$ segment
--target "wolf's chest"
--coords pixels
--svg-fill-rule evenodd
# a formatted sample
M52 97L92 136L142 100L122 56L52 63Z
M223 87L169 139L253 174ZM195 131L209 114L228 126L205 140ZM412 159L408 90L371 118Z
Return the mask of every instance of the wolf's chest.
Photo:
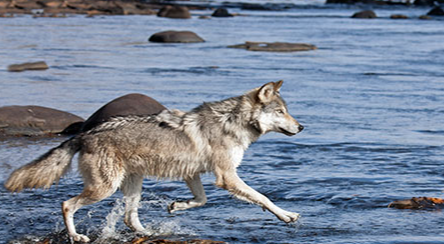
M237 168L241 163L244 155L244 151L246 151L240 146L235 146L237 147L233 147L229 152L229 156L230 154L231 161L234 167Z

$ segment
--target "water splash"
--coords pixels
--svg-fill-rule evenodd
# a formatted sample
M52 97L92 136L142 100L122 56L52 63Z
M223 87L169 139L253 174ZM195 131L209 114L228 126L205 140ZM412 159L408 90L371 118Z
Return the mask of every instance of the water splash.
M105 225L102 231L100 239L102 239L115 238L119 236L118 232L116 232L116 227L117 223L121 220L123 215L125 212L125 208L122 200L121 199L117 199L115 203L115 205L111 211L107 216Z

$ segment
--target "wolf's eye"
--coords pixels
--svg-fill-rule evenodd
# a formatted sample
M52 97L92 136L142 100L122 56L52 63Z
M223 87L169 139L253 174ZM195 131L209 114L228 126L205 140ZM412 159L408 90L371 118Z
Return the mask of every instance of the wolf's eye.
M284 110L280 109L279 109L275 111L279 114L285 114Z

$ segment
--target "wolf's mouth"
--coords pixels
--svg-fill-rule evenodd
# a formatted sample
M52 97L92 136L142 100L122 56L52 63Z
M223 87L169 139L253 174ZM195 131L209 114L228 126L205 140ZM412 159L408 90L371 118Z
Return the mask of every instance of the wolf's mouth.
M279 128L282 133L288 136L292 136L297 134L295 132L291 132L280 127L281 128Z

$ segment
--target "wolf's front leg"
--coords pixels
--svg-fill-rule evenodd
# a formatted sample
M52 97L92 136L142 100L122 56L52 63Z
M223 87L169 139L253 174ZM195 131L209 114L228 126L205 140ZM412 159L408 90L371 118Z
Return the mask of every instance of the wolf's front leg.
M176 211L183 210L204 205L205 204L207 200L205 192L203 186L201 182L200 176L197 172L197 174L192 177L193 178L185 179L185 180L194 197L194 198L187 201L176 201L172 203L168 206L168 210L171 214L172 213Z
M289 212L282 209L278 207L265 196L261 194L249 186L243 181L239 178L235 170L229 170L228 172L216 173L217 180L216 185L223 188L227 190L239 199L256 204L268 210L275 215L281 220L287 223L296 221L300 216L298 213Z

